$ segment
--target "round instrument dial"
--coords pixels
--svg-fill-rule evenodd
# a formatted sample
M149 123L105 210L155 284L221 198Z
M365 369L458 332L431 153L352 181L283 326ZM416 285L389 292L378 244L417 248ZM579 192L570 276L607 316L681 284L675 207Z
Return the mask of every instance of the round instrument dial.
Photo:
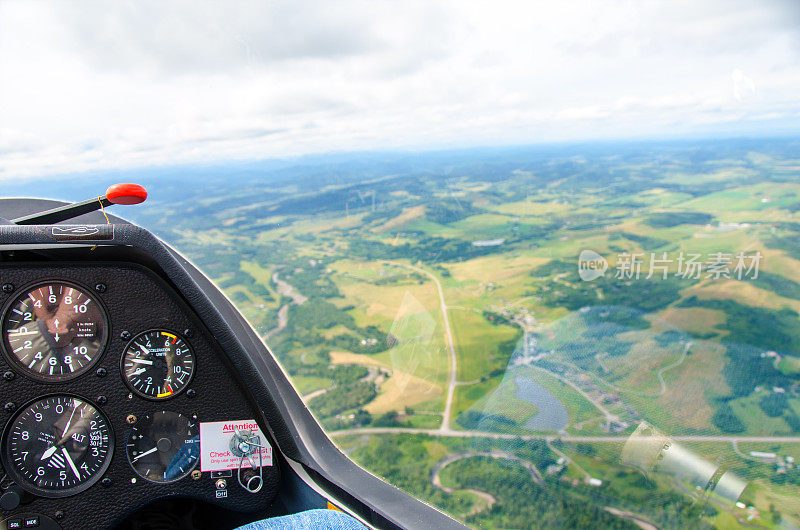
M149 399L162 400L172 398L187 388L194 373L195 365L194 353L184 339L175 333L160 328L141 333L133 338L125 348L121 363L124 380L131 390L138 395Z
M5 312L2 323L3 349L9 361L25 373L37 379L48 381L62 381L77 377L88 370L99 360L108 338L108 325L105 313L99 302L83 288L64 282L48 282L27 290L12 300Z
M130 432L126 447L128 461L138 475L152 482L164 483L177 481L189 474L197 465L200 455L200 441L197 423L176 412L160 411L140 418Z
M7 424L2 441L3 448L2 463L5 470L24 489L44 497L65 497L83 491L99 480L109 465L113 454L114 438L109 421L97 408L83 398L72 395L53 395L34 401L26 406Z

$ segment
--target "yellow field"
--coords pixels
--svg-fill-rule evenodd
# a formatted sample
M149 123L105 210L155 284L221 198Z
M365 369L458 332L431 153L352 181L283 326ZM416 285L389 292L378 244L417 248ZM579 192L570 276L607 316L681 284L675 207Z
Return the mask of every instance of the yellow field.
M263 298L252 292L242 285L233 285L233 286L226 288L226 292L229 296L233 293L240 293L247 297L251 304L255 306L260 305L274 305L274 302L265 300Z
M684 296L696 295L701 300L714 299L727 299L735 301L741 304L774 309L780 309L787 306L800 313L800 301L781 297L774 292L759 288L749 281L725 280L708 280L698 285L684 290Z
M727 334L727 331L719 331L715 329L726 321L726 316L724 311L697 307L682 308L678 307L669 307L659 312L644 316L645 319L651 322L655 331L666 331L670 329L676 329L681 330L687 333L696 333L700 334L709 332L711 330L717 331L723 336Z
M666 384L666 392L656 400L658 408L667 411L675 423L683 428L700 430L709 428L714 410L709 401L711 397L728 395L730 390L721 372L726 362L724 347L716 343L705 341L695 341L690 354L682 364L663 373Z
M518 275L527 275L535 268L549 262L549 258L535 256L528 254L521 255L493 255L476 258L462 262L446 264L454 279L460 282L480 282L484 283L501 281Z
M524 217L535 217L558 213L566 213L572 209L571 205L555 201L545 202L520 201L506 203L486 208L500 213L509 214Z
M396 217L373 229L376 232L384 232L401 229L409 222L415 219L422 218L425 214L425 206L415 206L403 210L401 214Z
M436 400L441 401L443 394L442 386L434 382L428 378L424 378L401 371L390 364L377 359L373 356L338 351L330 353L332 364L355 364L365 366L375 366L390 369L393 373L388 379L379 385L378 396L363 408L372 414L381 414L391 411L401 411L408 407L413 407Z
M271 293L275 301L279 301L281 297L276 293L271 282L272 271L261 266L254 262L246 261L241 261L240 266L241 270L251 275L257 283L261 285ZM269 305L275 306L275 302L268 302Z
M346 335L352 336L355 333L344 325L337 325L327 329L319 330L320 335L327 339L332 339L337 336Z
M600 361L613 377L615 386L625 390L647 394L656 394L662 389L657 375L657 371L680 360L681 352L675 347L667 349L659 346L652 338L652 333L646 332L631 332L617 335L617 340L633 342L629 352L620 356L607 356Z
M765 248L761 251L764 256L761 263L761 270L770 272L781 275L789 279L797 280L800 276L800 261L790 257L783 251Z
M421 285L416 283L381 285L355 279L351 276L378 277L377 270L386 267L382 262L354 262L342 260L330 265L336 273L333 278L348 304L356 308L351 312L359 325L378 325L388 329L394 320L406 294L411 294L439 325L441 321L438 293L433 283L426 279Z

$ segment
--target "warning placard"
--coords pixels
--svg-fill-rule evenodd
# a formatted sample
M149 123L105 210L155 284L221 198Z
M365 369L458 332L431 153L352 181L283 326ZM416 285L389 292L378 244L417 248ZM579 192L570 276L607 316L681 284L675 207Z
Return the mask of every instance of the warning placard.
M241 468L251 468L248 458L242 459L231 452L230 443L237 430L242 431L252 431L258 439L261 449L261 466L272 466L272 449L258 425L254 420L208 422L200 423L200 443L201 455L200 464L202 472L212 471L233 470L238 469L241 461ZM259 455L256 451L252 457L257 464L259 461Z

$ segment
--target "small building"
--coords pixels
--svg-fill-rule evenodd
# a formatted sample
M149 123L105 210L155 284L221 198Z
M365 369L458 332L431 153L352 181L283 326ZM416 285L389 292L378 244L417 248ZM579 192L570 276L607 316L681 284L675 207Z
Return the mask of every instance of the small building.
M489 247L498 246L502 245L506 240L503 238L500 239L473 241L472 245L476 247Z

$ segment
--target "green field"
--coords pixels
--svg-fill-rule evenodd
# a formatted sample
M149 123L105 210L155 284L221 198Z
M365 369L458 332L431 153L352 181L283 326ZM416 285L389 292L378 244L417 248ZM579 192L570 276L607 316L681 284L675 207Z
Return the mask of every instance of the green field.
M664 146L538 158L521 154L456 168L432 164L412 174L386 174L368 181L354 168L351 177L308 194L301 175L246 205L232 206L220 198L213 225L198 215L154 220L175 244L211 276L263 336L314 413L344 451L369 470L476 527L528 527L535 516L554 526L570 527L573 514L585 514L599 526L630 528L632 513L662 528L800 525L800 468L789 459L800 459L799 444L778 438L800 436L800 195L794 144L767 143ZM704 469L730 470L747 483L738 507L706 483L698 490L687 476L657 467L645 472L623 460L624 444L649 424L667 439L680 437L688 459ZM603 276L586 282L578 276L578 258L585 249L598 253L609 266ZM566 413L564 428L537 431L526 425L562 410ZM736 278L736 255L761 255L757 270ZM464 453L441 471L441 489L430 482L436 462ZM695 276L686 274L684 258L699 254L704 269ZM530 497L529 507L510 502L508 484ZM516 458L534 465L544 476L542 486ZM732 442L745 436L775 438L775 442ZM624 269L632 254L640 260L640 270ZM670 262L660 269L649 270L665 252ZM777 454L774 459L750 456L750 450ZM367 434L369 428L385 429L382 435ZM731 260L714 265L717 254ZM471 429L481 435L460 438Z
M477 380L493 372L504 371L517 344L520 334L518 330L510 326L495 325L485 319L481 314L466 310L450 310L450 318L459 360L458 380L467 382Z

